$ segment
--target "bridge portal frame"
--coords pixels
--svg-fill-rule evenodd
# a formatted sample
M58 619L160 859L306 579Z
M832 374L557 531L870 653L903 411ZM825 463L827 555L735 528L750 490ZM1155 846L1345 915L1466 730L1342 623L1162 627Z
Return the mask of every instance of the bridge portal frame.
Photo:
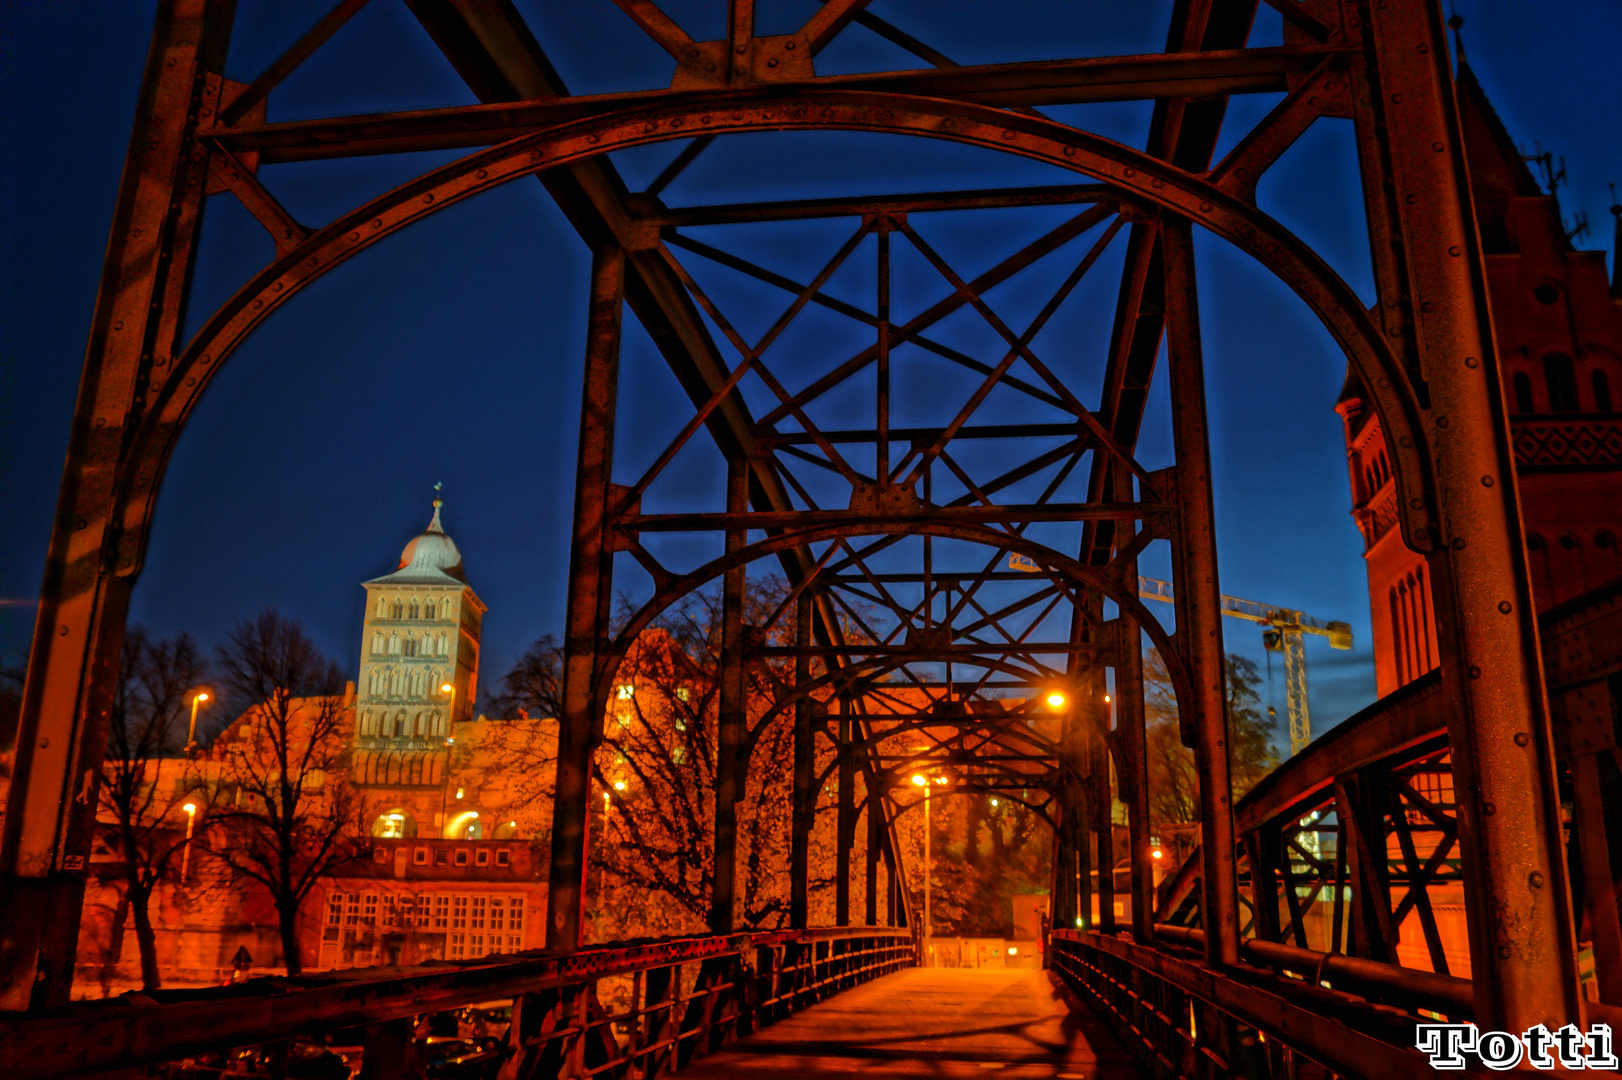
M1169 326L1180 461L1172 538L1185 577L1178 624L1191 632L1170 643L1188 737L1215 780L1204 808L1209 963L1237 961L1231 808L1224 787L1220 627L1199 613L1217 597L1189 238L1195 223L1252 254L1314 309L1363 377L1394 449L1404 540L1431 560L1456 777L1471 797L1459 808L1478 1016L1494 1026L1522 1027L1580 1016L1552 748L1498 371L1440 11L1431 2L1376 5L1360 0L1284 4L1286 47L1244 50L1253 3L1195 0L1178 4L1164 55L1060 62L1011 83L1007 66L825 79L797 69L783 82L730 62L724 86L571 100L509 6L420 0L412 8L485 100L522 103L293 124L264 124L264 95L360 5L346 1L257 83L245 88L219 75L230 36L232 5L214 0L163 0L153 40L87 353L29 665L0 866L4 918L12 930L0 967L6 1008L54 1005L67 995L110 698L127 610L167 458L203 388L244 336L302 286L400 227L496 184L538 172L593 244L595 364L611 373L621 297L652 330L699 402L725 386L725 368L662 258L657 228L637 219L607 181L606 151L661 140L791 128L861 130L949 139L1044 160L1099 179L1119 206L1136 207L1103 411L1106 430L1129 452L1142 410L1127 370L1152 361ZM1379 302L1370 312L1307 246L1255 208L1255 182L1319 116L1350 116L1356 125ZM611 432L584 433L570 604L570 762L579 767L606 681L602 564L586 525L645 529L657 525L607 501ZM312 231L300 226L253 177L259 162L495 143ZM229 190L268 228L278 256L184 343L180 334L205 198ZM722 395L706 423L731 465L727 547L737 552L748 527L790 528L793 505L749 441L756 430L738 400ZM1117 100L1131 96L1158 101L1150 154L1017 110L1050 100ZM1212 135L1226 93L1277 87L1287 98L1216 167L1187 159L1183 127ZM1116 508L1089 525L1082 564L1111 578L1119 573L1116 520L1150 528L1121 474L1094 465L1095 506ZM584 865L583 787L560 780L554 874ZM578 915L578 886L554 880L553 945L568 949ZM840 0L804 30L807 56L862 11ZM784 43L752 38L752 4L733 0L730 39L762 54ZM879 513L844 522L849 535L919 528ZM1048 571L1088 580L1074 559L1043 552ZM833 611L817 598L813 637L829 645ZM518 42L517 60L483 50L493 34ZM793 581L811 572L804 549L784 557ZM1113 600L1147 631L1155 622L1106 587ZM741 658L741 624L729 617L729 656ZM1136 653L1136 636L1115 628L1117 647ZM588 376L587 413L606 403ZM1124 659L1128 705L1141 689ZM456 39L456 24L490 32Z

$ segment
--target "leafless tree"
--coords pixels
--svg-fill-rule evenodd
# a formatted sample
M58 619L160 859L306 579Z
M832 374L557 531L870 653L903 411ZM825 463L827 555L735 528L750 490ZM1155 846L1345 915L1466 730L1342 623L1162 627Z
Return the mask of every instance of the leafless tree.
M185 733L189 691L196 690L205 665L195 642L183 632L171 639L153 638L139 625L127 632L111 714L107 755L103 763L99 796L102 812L112 823L123 864L123 890L112 917L108 955L115 964L120 953L125 910L132 917L139 951L143 988L158 989L160 980L150 903L154 889L171 873L177 857L194 838L176 824L178 808L188 795L199 799L201 785L187 783L189 768L173 778L161 776L161 761L178 750ZM207 805L197 805L194 821L207 826Z
M265 887L276 909L288 975L303 971L296 933L300 908L317 882L369 857L371 846L358 797L341 775L353 712L344 695L344 678L336 664L321 654L297 623L267 609L256 617L238 622L219 651L220 682L228 697L242 708L240 718L217 739L214 750L229 803L216 810L216 818L227 834L213 852L233 870Z

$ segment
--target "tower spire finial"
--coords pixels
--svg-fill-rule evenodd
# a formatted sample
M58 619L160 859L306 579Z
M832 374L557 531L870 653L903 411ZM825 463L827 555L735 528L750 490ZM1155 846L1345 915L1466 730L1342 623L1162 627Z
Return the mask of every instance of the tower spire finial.
M440 520L440 509L444 503L440 495L443 486L443 482L435 482L434 487L436 495L431 504L434 509L432 519L428 527L428 531L444 532Z

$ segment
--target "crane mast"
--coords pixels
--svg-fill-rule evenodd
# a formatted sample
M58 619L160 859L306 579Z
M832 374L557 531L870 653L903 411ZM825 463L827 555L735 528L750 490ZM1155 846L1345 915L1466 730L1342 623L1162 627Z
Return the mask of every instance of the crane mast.
M1322 620L1299 611L1223 595L1220 603L1224 615L1264 625L1264 644L1269 650L1283 653L1289 722L1290 750L1292 757L1312 741L1307 686L1307 672L1304 642L1306 634L1327 637L1331 648L1344 651L1353 648L1352 630L1347 622ZM1145 577L1139 577L1139 596L1166 602L1174 602L1173 585L1169 582Z

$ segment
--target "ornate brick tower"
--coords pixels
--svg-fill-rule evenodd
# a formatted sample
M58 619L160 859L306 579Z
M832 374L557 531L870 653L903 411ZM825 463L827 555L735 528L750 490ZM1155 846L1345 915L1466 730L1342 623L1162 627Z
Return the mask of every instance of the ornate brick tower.
M1538 610L1544 612L1622 575L1622 412L1622 264L1614 282L1607 283L1603 253L1574 250L1563 227L1556 197L1539 186L1468 66L1460 63L1457 86L1478 226L1486 255L1490 304L1513 440L1526 543ZM1345 424L1355 517L1365 539L1379 695L1384 696L1436 666L1438 659L1430 586L1423 558L1406 547L1396 529L1396 496L1384 438L1361 385L1350 378L1336 407Z
M455 724L472 719L477 687L478 654L484 605L467 583L460 553L440 523L441 500L435 498L433 516L426 530L405 545L397 571L364 583L367 594L357 703L355 778L367 786L436 787L445 783L449 747Z

